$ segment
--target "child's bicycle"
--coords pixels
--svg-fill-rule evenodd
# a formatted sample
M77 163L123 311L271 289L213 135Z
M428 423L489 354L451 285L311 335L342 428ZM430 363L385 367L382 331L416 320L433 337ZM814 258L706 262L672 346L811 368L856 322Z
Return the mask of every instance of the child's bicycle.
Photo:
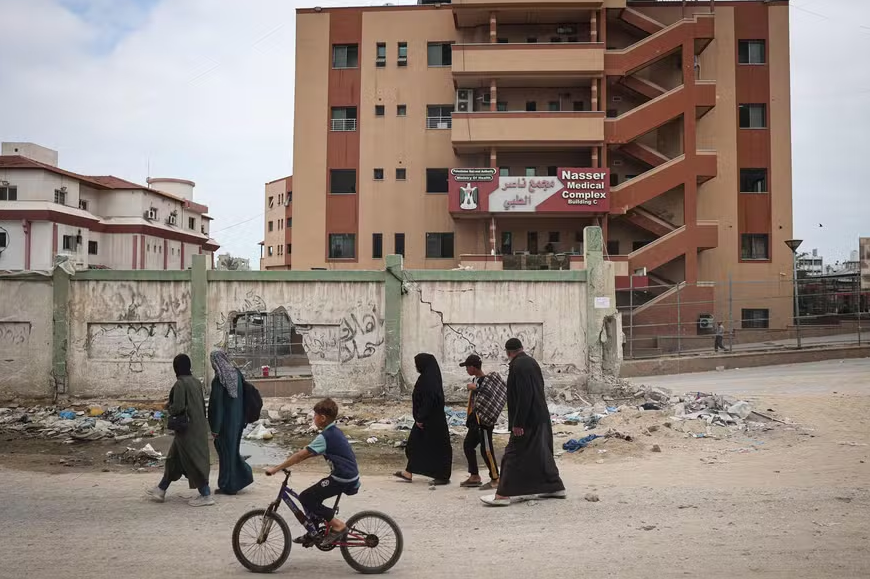
M288 506L307 533L301 544L306 548L314 546L323 551L330 551L338 546L345 561L355 570L364 574L376 574L385 572L394 566L400 558L403 548L403 538L400 528L388 515L375 511L365 511L355 514L346 521L348 532L341 540L326 545L321 542L329 533L328 523L307 514L293 499L299 500L299 495L288 486L291 471L284 469L285 477L277 498L265 509L255 509L244 514L235 525L232 539L234 553L241 564L252 572L261 573L270 573L281 567L289 556L292 542L289 528L285 520L276 512L282 501ZM335 500L334 510L337 515L340 495ZM355 490L343 494L356 495Z

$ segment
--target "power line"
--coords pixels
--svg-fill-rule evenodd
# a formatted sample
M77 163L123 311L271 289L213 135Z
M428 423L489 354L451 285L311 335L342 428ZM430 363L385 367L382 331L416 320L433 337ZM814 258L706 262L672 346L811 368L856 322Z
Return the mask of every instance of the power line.
M260 214L254 216L226 227L210 232L213 233L217 233L231 229L238 226L249 222L264 216L265 212L261 212Z

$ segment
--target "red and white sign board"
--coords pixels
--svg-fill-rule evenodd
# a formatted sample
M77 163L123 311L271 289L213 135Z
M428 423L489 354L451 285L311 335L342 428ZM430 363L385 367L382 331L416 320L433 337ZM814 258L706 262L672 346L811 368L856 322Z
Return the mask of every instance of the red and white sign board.
M495 168L459 168L449 170L449 208L452 213L560 213L569 212L592 213L607 213L610 209L610 175L608 169L558 168L556 176L512 177L498 176Z

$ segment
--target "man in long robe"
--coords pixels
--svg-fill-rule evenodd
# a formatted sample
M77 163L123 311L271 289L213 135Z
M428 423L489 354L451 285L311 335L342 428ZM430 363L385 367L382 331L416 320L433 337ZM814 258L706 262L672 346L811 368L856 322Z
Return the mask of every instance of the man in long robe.
M511 504L511 499L550 498L566 498L566 492L554 459L552 424L546 400L544 382L540 366L532 357L525 353L520 339L512 338L507 341L505 348L510 361L507 388L508 424L511 434L502 461L502 472L496 495L481 496L481 501L490 506L506 506Z

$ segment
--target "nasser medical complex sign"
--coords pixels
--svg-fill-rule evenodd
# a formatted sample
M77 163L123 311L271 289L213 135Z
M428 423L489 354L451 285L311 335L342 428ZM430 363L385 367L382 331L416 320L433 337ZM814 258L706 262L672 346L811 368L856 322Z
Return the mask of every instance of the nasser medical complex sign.
M607 213L610 209L610 175L608 169L557 168L556 175L519 177L498 175L498 168L456 168L449 171L449 208L452 213L567 213Z

